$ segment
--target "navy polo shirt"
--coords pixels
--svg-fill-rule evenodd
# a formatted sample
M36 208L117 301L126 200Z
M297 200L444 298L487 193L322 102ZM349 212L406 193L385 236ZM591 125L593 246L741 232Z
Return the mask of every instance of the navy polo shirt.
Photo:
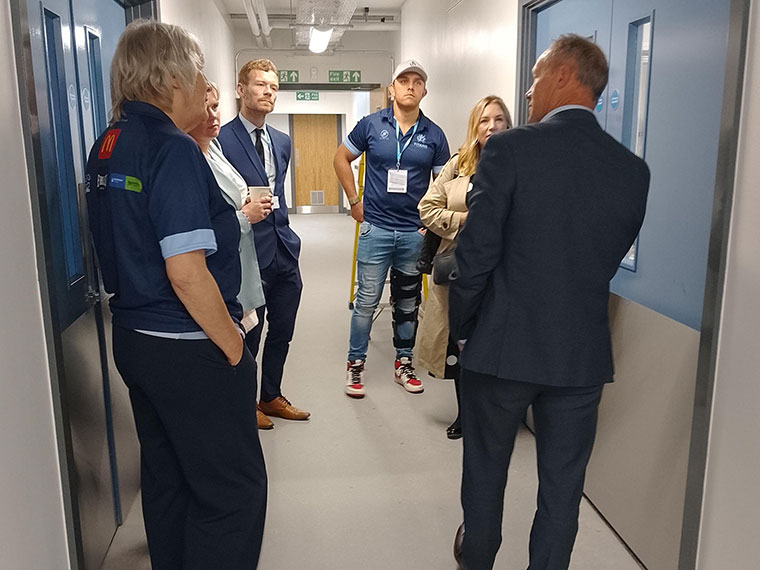
M402 135L400 142L401 150L410 141L401 158L400 169L407 170L407 194L387 192L387 171L396 168L397 158L397 145L396 126L392 106L367 116L360 120L343 143L350 152L356 156L366 153L365 166L365 181L363 199L365 220L372 224L388 230L414 231L422 226L417 208L419 202L427 190L431 180L431 172L438 175L449 158L449 147L443 131L420 111L417 129L410 128L408 132Z
M110 301L114 324L125 328L172 333L184 333L201 331L175 293L166 274L165 258L196 250L205 250L207 267L216 281L231 317L241 319L242 309L237 300L241 278L239 255L239 226L234 209L224 200L212 172L194 140L177 128L164 112L147 103L130 101L124 104L122 119L109 127L98 139L90 152L85 177L90 225L106 291L113 294Z

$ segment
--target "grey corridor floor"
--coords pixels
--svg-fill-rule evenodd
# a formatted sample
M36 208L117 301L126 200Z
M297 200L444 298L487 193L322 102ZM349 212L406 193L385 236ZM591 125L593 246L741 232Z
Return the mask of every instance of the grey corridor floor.
M373 328L366 374L367 396L362 400L350 400L343 392L350 313L348 309L354 225L349 216L335 215L292 215L292 225L303 241L301 264L304 286L295 335L285 371L283 392L296 406L311 410L312 420L301 423L274 418L275 430L260 433L269 476L269 504L259 570L388 570L453 570L452 540L461 519L459 500L461 441L447 441L444 431L455 415L453 382L432 379L419 369L426 390L420 395L408 394L394 382L390 311L383 310ZM527 566L527 543L535 504L536 480L534 443L531 433L523 429L516 443L505 501L503 543L494 568L501 570L524 570ZM639 565L585 499L581 510L580 529L572 561L571 570L640 570ZM116 535L102 570L150 570L139 497Z

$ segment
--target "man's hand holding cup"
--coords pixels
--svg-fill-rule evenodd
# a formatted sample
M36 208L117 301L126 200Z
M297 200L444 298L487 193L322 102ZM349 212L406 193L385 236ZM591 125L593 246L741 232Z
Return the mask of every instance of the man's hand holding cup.
M273 205L273 199L271 191L268 187L248 187L248 195L241 211L245 214L251 224L258 223L267 217L272 213Z

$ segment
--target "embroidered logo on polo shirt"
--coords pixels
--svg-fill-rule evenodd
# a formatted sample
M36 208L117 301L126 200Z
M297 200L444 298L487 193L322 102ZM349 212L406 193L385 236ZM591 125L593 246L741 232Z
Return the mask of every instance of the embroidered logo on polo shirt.
M142 184L140 180L134 177L125 175L112 173L109 178L108 185L113 188L123 189L134 192L140 193L142 189Z
M104 138L98 153L98 159L109 159L111 156L116 144L116 142L121 132L121 129L110 129Z
M387 129L383 129L380 134L380 138L383 140L387 140L389 137L389 132Z
M418 134L416 138L418 142L422 143L426 142L426 135L421 133L422 134Z

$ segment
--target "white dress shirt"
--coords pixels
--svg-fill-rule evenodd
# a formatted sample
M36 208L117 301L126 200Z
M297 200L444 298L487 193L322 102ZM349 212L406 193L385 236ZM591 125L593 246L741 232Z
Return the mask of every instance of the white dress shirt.
M239 117L250 136L255 147L256 137L255 129L260 128L263 130L261 136L264 152L265 164L264 164L270 188L274 193L274 188L276 173L276 169L274 161L273 147L269 135L266 122L260 127L257 127L249 121L240 112Z

